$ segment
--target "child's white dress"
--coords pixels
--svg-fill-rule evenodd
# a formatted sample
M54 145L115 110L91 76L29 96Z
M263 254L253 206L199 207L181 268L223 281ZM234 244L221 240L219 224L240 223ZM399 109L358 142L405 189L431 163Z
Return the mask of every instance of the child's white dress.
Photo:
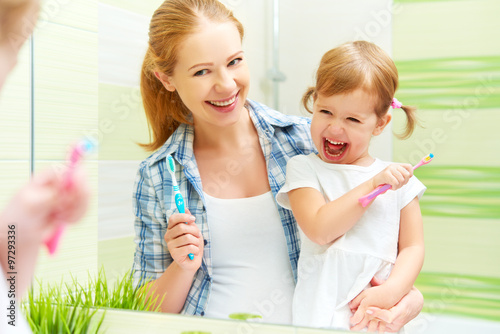
M412 177L407 185L396 191L389 190L384 194L377 197L356 225L333 243L321 246L313 242L300 230L301 250L298 265L298 278L293 301L293 324L299 326L330 327L349 329L349 319L352 315L348 303L367 287L373 277L387 279L397 257L400 215L400 211L416 197L421 197L426 188L416 177ZM327 202L334 200L378 173L390 164L377 159L370 167L351 165L324 163L315 153L305 156L295 156L287 164L286 183L277 195L277 202L284 207L290 209L287 193L293 189L309 187L319 190L324 196Z

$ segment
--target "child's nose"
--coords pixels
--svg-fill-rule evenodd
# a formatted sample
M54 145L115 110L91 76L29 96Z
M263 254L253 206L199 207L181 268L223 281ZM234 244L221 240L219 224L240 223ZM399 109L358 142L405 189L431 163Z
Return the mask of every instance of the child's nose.
M341 122L337 121L331 121L328 127L329 132L330 132L333 134L337 134L342 133L343 129Z

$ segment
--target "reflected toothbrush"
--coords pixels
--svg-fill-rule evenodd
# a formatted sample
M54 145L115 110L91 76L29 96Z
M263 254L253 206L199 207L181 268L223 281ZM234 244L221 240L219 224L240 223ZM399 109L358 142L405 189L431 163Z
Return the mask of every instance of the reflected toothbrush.
M184 200L178 186L175 175L175 166L174 161L171 155L168 155L168 165L167 163L169 173L170 173L172 180L173 187L174 193L174 197L177 209L178 209L179 213L185 213L185 207ZM194 260L194 255L191 253L189 253L188 256L190 260Z
M73 146L71 153L69 157L69 165L67 170L64 176L63 183L63 192L71 190L74 184L74 172L77 165L80 162L84 155L95 149L95 145L91 140L85 139ZM61 237L64 231L66 224L65 222L60 222L53 235L48 239L44 242L48 249L49 254L52 255L55 253Z
M384 193L392 187L388 184L384 184L379 186L373 191L367 195L360 198L359 197L359 201L363 207L365 207L373 200L378 196ZM413 165L413 170L417 169L417 168L429 163L430 163L434 156L432 153L422 158L420 162L414 166Z

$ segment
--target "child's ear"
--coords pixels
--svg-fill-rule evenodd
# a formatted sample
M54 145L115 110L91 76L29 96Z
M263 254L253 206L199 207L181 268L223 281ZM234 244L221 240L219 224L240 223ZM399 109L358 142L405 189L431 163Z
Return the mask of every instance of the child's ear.
M375 137L376 136L382 133L385 128L390 122L392 118L392 116L390 113L386 113L384 116L378 119L376 128L374 130L372 133Z
M154 73L158 80L160 80L163 85L168 91L173 92L176 90L175 86L174 86L170 77L163 73L159 72L154 72Z

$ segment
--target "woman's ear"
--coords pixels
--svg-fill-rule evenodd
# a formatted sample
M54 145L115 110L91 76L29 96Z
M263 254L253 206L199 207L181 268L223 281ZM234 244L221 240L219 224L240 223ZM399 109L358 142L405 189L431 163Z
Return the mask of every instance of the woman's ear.
M160 81L167 90L171 92L174 92L176 89L170 77L163 73L159 72L154 72L154 73L158 80L160 80Z
M390 122L392 118L392 116L390 113L386 113L385 115L378 119L377 124L373 132L371 133L375 136L376 136L382 133L385 128Z

